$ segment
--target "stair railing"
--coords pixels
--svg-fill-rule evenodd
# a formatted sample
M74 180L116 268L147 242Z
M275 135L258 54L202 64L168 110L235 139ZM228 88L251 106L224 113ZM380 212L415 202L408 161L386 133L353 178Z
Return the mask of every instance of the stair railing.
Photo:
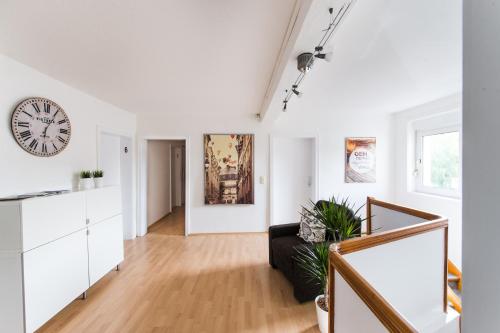
M334 244L330 247L329 270L329 332L333 333L335 329L335 287L336 273L339 274L386 329L390 332L418 332L413 324L402 314L380 293L346 260L345 256L349 254L416 236L442 230L444 249L442 249L444 256L442 267L443 271L443 282L442 311L446 314L448 307L448 284L447 280L448 270L447 246L448 242L448 223L447 219L437 215L390 203L377 200L373 198L367 198L367 235ZM374 211L381 207L403 215L379 214L383 217L387 217L388 225L395 226L400 224L399 220L408 217L406 227L404 221L400 223L404 226L394 229L387 229L383 221L374 222ZM377 230L386 230L380 232Z

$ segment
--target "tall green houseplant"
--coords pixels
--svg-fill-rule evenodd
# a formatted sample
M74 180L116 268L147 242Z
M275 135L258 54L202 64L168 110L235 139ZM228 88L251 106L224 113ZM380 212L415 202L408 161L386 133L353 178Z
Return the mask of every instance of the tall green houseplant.
M324 242L309 244L305 244L297 247L297 255L294 257L298 264L306 273L310 280L315 282L320 286L324 296L324 304L327 312L328 304L328 292L327 288L328 282L328 262L329 244L336 243L361 235L361 223L366 220L358 216L360 210L365 206L363 205L356 210L354 204L349 203L348 199L337 200L334 196L328 200L315 205L311 200L308 207L304 207L304 214L314 219L325 226L326 231L326 237Z

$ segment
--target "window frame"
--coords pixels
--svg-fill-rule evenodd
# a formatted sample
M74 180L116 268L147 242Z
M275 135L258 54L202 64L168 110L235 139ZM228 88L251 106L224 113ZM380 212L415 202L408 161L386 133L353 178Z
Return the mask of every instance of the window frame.
M460 124L454 124L456 125L436 127L429 129L415 131L415 167L414 171L415 181L415 192L453 198L461 199L462 177L462 133ZM424 156L423 147L423 137L429 136L450 133L454 132L458 132L459 138L459 170L458 189L456 190L432 187L424 185L423 174L424 176L423 167L423 154Z

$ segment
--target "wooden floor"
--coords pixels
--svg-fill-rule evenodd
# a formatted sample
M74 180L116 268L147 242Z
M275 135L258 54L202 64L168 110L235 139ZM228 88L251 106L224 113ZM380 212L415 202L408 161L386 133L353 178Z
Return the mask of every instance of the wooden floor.
M89 290L87 300L76 300L40 329L39 332L83 332L87 333L116 332L278 332L282 333L307 332L318 332L313 301L302 305L293 298L291 286L281 273L268 266L268 247L266 234L203 235L186 237L164 234L171 225L164 223L155 226L147 236L126 242L126 259L118 272L112 271Z
M150 226L148 229L148 232L153 232L158 234L167 235L172 235L185 236L185 212L184 207L174 207L172 213L164 217Z

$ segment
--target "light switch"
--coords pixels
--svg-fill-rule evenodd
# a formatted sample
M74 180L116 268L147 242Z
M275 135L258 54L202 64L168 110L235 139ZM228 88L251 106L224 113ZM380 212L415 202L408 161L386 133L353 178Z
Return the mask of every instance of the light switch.
M264 184L264 177L262 176L259 177L259 182L260 184Z

